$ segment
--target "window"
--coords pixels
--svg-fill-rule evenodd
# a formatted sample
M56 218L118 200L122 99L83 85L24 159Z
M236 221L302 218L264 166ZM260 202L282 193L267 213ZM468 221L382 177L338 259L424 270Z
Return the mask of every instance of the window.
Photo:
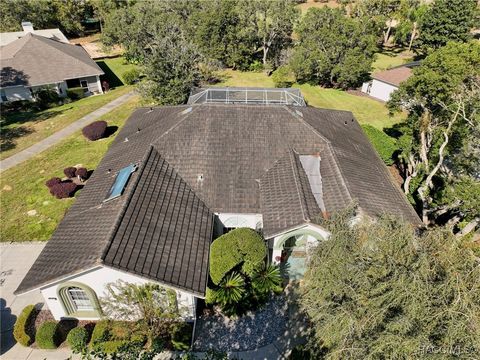
M90 311L94 310L93 306L88 296L84 290L78 287L69 287L67 291L73 306L74 306L76 312L77 311Z
M107 195L104 201L107 201L118 197L122 194L125 187L132 173L136 170L136 166L132 164L120 170L117 175L114 182Z
M1 98L3 102L4 100L4 102L8 101L8 99L4 90L1 90Z
M87 88L88 86L88 82L86 80L82 80L80 81L81 87Z

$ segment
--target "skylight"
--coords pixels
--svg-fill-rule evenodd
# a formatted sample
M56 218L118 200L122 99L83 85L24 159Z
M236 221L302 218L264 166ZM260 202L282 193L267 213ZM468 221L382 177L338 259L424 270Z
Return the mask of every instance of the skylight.
M136 171L136 165L132 164L124 168L119 171L112 186L109 191L104 201L108 201L116 198L121 196L130 177L133 172Z

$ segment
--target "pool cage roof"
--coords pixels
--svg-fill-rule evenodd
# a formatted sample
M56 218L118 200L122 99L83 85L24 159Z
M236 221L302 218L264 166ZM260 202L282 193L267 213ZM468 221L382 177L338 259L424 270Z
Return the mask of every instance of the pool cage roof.
M213 88L200 88L193 91L188 100L187 104L219 103L224 104L247 104L278 105L306 106L305 101L299 89L293 88L256 88L246 87L242 88L217 87Z

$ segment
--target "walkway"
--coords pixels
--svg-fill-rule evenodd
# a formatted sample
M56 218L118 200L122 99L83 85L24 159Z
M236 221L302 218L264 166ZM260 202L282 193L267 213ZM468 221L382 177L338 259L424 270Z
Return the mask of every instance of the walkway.
M63 140L85 126L111 111L113 109L123 104L135 95L134 92L130 92L121 96L107 104L88 114L66 127L32 146L9 157L0 162L0 171L3 171L19 164L29 159Z

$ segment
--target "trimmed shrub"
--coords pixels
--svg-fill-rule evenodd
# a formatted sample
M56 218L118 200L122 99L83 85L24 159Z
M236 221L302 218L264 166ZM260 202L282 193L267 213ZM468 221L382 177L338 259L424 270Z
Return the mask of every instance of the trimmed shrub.
M13 333L15 340L19 343L24 346L28 346L32 344L34 340L33 334L28 334L30 325L34 319L36 314L36 310L34 305L28 305L23 309L21 313L18 317L15 323Z
M127 340L113 340L111 341L106 341L100 344L99 343L98 349L106 353L106 354L110 354L118 352L121 348L131 343Z
M77 169L74 167L68 167L63 170L63 171L66 177L70 178L74 178L76 174Z
M58 184L53 185L50 189L50 193L59 199L62 199L70 197L73 195L77 187L78 186L74 183L70 181L65 181L67 182L62 182Z
M82 134L88 139L92 141L98 140L99 139L103 137L106 131L107 127L107 123L104 121L96 121L86 126L82 129Z
M262 61L256 60L254 62L249 65L249 71L258 72L263 70L264 68Z
M393 157L396 150L398 150L397 143L395 138L391 137L382 131L370 125L362 125L363 129L373 146L376 150L386 165L393 165L394 161Z
M272 79L275 85L275 87L280 88L287 88L292 86L295 81L295 78L292 71L291 70L287 65L283 65L276 69L272 74Z
M50 178L52 179L47 180L45 184L49 189L55 185L59 184L63 181L61 179L57 177Z
M80 177L80 179L85 180L88 178L88 170L85 168L81 167L77 169L76 168L75 176Z
M125 84L131 85L138 81L140 76L140 72L138 69L134 68L130 70L129 70L124 73L122 77Z
M110 328L111 326L109 321L105 320L100 320L102 321L97 322L92 333L92 335L90 341L90 346L94 348L95 348L101 343L107 341L110 337Z
M87 346L89 334L87 330L82 327L78 327L73 329L68 333L67 338L67 342L72 350L75 352L81 352Z
M81 87L77 87L75 88L71 88L67 89L67 95L70 99L75 100L77 100L83 98L85 95L85 88Z
M39 108L41 110L46 109L52 106L57 104L60 100L60 98L58 94L55 89L49 87L45 87L38 90L34 92L35 106Z
M210 276L214 284L218 285L227 273L237 266L242 265L242 271L250 276L253 272L262 268L267 251L265 243L263 239L258 233L251 229L247 228L237 228L218 238L212 243L210 251Z
M36 342L39 348L44 349L56 349L58 345L58 339L57 322L53 321L47 321L41 325L38 329L36 336Z

